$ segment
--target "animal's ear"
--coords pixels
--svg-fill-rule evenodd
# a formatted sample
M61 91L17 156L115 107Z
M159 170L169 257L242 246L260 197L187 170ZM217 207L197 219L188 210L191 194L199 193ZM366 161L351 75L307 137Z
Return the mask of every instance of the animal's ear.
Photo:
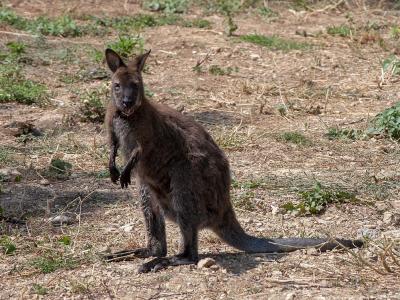
M145 52L145 53L140 55L136 57L135 62L136 60L136 66L138 71L141 72L142 72L143 69L147 58L149 55L151 51L150 49L149 51Z
M113 50L108 48L105 52L106 61L109 68L114 74L118 68L126 65L124 63L123 61L119 55L114 51Z

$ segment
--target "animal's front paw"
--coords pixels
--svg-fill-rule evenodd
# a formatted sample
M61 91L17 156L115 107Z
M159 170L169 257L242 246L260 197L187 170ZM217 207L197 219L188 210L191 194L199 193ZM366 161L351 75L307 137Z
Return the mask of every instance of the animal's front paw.
M120 179L121 188L127 188L130 183L131 185L131 170L129 169L124 169L121 174Z
M111 181L114 183L118 183L117 182L120 176L120 173L118 169L114 166L110 167L109 169Z

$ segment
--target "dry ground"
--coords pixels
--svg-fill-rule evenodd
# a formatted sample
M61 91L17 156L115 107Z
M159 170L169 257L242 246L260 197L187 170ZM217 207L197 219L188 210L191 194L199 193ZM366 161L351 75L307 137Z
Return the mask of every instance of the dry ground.
M136 274L142 259L105 264L96 254L109 248L115 250L144 245L145 238L135 185L123 192L99 174L107 164L107 151L102 124L80 122L80 108L84 92L108 87L109 80L88 79L68 82L64 79L89 70L106 68L89 57L93 48L103 51L107 43L116 39L116 31L102 37L86 36L73 38L47 37L44 43L23 32L6 25L0 25L0 42L2 49L8 41L23 40L34 63L25 67L25 75L47 85L51 92L50 107L41 107L10 103L0 103L0 146L11 155L2 164L18 169L23 175L19 183L3 183L0 202L6 214L27 218L26 225L3 223L0 234L8 235L17 248L13 255L0 255L0 299L32 298L41 297L52 299L68 298L187 299L299 299L307 298L400 299L400 267L378 246L399 245L400 226L384 220L384 214L399 209L400 148L398 143L387 139L329 140L325 135L330 127L365 129L371 118L400 99L400 83L395 79L386 81L380 86L381 62L391 54L400 52L399 41L390 37L390 24L400 24L400 11L386 11L382 6L364 6L361 0L341 9L319 11L325 4L306 11L291 10L289 3L272 1L270 7L280 15L270 21L251 9L235 16L239 35L254 33L273 35L314 45L309 49L276 51L224 35L224 17L215 13L202 16L213 24L211 29L189 28L174 25L146 28L141 31L146 47L153 49L144 79L154 99L180 109L205 125L228 155L235 180L242 188L235 187L232 192L240 221L250 233L267 236L322 236L355 237L368 230L374 238L366 248L352 253L364 257L363 261L347 252L318 253L314 251L298 251L285 256L253 255L242 254L223 244L210 232L201 232L200 251L202 256L215 258L218 268L210 269L182 266L150 274ZM134 15L141 7L134 1L80 1L4 1L19 14L32 18L41 15L56 16L68 13L78 18L86 14L101 16ZM316 180L325 185L355 192L360 203L331 206L322 215L305 217L277 212L275 208L288 201L298 201L298 192L312 187ZM326 27L347 23L350 15L358 29L376 23L379 39L363 39L369 32L360 30L352 37L331 36L326 33ZM30 122L45 132L46 136L22 143L6 126L16 121ZM43 179L43 172L55 156L72 163L72 174L67 180ZM48 216L70 210L79 220L70 226L54 227L48 220ZM311 143L298 145L278 139L283 132L300 131ZM46 273L38 267L38 258L50 256L62 261L53 272ZM169 253L177 251L179 236L175 224L167 223ZM206 72L211 65L235 69L230 75L217 76ZM209 58L202 66L205 72L197 73L192 68L208 54ZM190 18L202 15L202 9L190 9L184 16ZM72 245L64 245L58 241L65 236L71 237ZM259 182L252 188L242 187L251 182ZM388 259L386 270L381 257Z

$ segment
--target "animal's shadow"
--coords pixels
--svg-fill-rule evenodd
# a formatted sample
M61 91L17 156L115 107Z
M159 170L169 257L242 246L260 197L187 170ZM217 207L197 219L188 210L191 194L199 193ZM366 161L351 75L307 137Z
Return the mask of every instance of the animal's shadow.
M219 266L220 266L228 272L232 274L239 275L257 267L257 266L261 264L273 262L278 261L282 258L288 254L286 253L264 253L252 254L241 252L218 252L220 253L208 254L201 254L200 259L208 257L213 258Z

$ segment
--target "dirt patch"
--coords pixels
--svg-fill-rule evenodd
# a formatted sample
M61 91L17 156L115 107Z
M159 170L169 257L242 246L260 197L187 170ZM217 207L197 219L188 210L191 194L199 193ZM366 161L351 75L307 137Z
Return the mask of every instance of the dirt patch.
M82 118L82 104L88 99L100 105L107 101L109 80L101 54L105 47L122 33L113 27L103 35L98 31L76 37L42 36L0 22L0 54L10 52L7 42L18 41L27 46L18 63L26 78L45 85L48 91L48 106L0 103L0 166L17 169L22 174L18 182L1 182L0 203L3 216L26 220L25 224L0 221L0 250L13 244L17 249L6 255L0 254L0 298L62 298L225 299L362 298L395 299L400 298L399 257L400 225L396 223L400 190L399 180L400 150L398 141L377 137L328 139L329 128L350 129L366 132L373 116L400 100L399 76L382 77L382 61L400 52L394 28L399 25L399 11L387 9L383 3L370 5L365 1L345 1L336 8L329 7L331 2L291 1L280 3L269 1L272 18L259 0L258 5L233 14L238 29L232 37L225 36L226 19L221 13L206 11L202 5L192 7L180 18L189 19L201 18L211 22L211 28L186 27L181 24L146 27L125 32L143 37L145 49L153 49L144 77L149 98L169 105L193 117L207 128L229 157L233 177L232 198L240 221L248 232L260 236L283 237L294 236L303 237L328 236L353 238L366 233L372 239L363 250L321 253L310 250L297 251L283 256L241 254L221 242L213 233L206 231L200 233L200 255L215 258L216 268L200 268L184 266L144 275L136 272L143 259L107 264L99 257L98 252L136 247L145 245L145 232L137 199L136 185L125 192L109 182L106 171L108 153L103 124L86 122ZM139 13L157 16L161 13L144 11L137 1L67 1L6 1L5 5L29 20L44 15L54 18L67 14L80 26L94 25L91 15L106 21L122 16L131 17ZM325 187L355 193L359 202L332 205L321 215L303 217L281 211L280 206L290 201L299 201L299 193L313 188L317 181ZM252 34L273 36L306 46L290 50L275 50L242 40L239 36ZM72 165L71 173L60 177L50 176L47 171L53 158L62 159ZM42 136L16 135L9 124L30 123L41 132ZM179 231L174 224L167 223L169 254L178 250ZM59 227L52 225L48 218L66 212L74 216L74 224ZM351 27L352 33L347 36L327 34L327 27L344 25ZM280 138L287 132L297 132L310 142L302 144ZM295 3L312 3L299 8Z

